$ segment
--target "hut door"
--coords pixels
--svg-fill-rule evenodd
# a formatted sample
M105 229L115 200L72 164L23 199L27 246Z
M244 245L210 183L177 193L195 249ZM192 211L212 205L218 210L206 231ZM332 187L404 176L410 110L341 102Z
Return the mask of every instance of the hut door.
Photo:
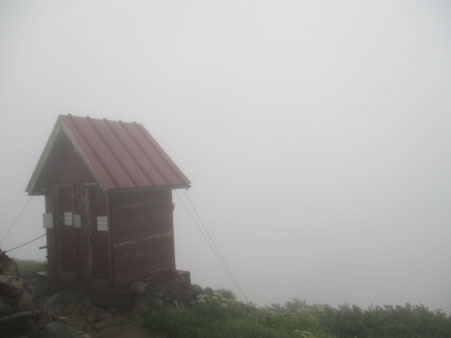
M97 186L86 186L85 188L87 207L89 234L89 250L89 262L88 271L91 283L94 287L96 283L103 287L104 282L108 281L110 276L109 255L110 255L109 240L110 233L109 228L109 221L107 215L107 203L105 193Z
M75 233L72 224L73 200L73 189L72 185L59 185L55 187L56 207L56 225L58 249L58 265L60 272L61 278L70 281L75 280L76 256L76 252Z

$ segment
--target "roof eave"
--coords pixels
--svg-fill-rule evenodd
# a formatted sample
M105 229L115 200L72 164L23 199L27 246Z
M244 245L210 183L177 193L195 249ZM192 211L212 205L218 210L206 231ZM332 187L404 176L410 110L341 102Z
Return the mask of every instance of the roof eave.
M134 191L141 191L146 190L150 191L163 190L187 189L191 188L191 184L178 184L176 185L155 186L143 187L136 187L122 188L108 189L107 192L110 193L116 193Z
M103 182L93 167L89 160L81 149L79 145L74 136L70 130L64 123L60 115L57 120L41 156L29 182L25 190L28 194L36 196L45 194L45 192L37 191L35 189L45 164L47 161L49 156L53 149L57 137L60 132L63 131L70 141L73 146L75 150L80 156L90 171L101 188L106 192L107 190Z
M44 166L52 150L55 143L55 140L61 129L62 124L60 118L58 118L53 129L44 149L34 170L30 180L25 190L29 195L43 195L39 192L35 191L35 188Z

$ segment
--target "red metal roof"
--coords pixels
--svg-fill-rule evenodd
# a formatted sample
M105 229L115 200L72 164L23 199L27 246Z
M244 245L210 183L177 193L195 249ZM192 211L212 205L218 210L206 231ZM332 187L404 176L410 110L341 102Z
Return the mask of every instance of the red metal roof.
M189 187L191 182L187 178L148 132L143 125L135 122L131 123L86 117L78 117L70 115L60 115L44 151L26 190L31 194L35 193L33 189L40 176L42 170L59 132L63 131L72 143L100 185L105 190L135 188L166 187L174 188Z

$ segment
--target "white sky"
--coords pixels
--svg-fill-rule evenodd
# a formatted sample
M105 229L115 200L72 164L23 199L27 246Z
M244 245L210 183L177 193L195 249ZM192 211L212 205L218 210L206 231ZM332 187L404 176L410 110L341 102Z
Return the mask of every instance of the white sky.
M0 7L0 154L2 161L0 239L28 199L24 190L59 113L142 122L192 181L192 188L188 191L223 254L252 301L261 304L284 302L293 298L334 305L347 302L359 305L419 303L451 312L451 206L451 7L448 1L17 1L1 0ZM234 288L174 196L177 267L191 271L193 282L214 287ZM42 234L43 199L35 198L1 247L7 249ZM43 240L14 252L15 257L43 258L46 252L37 249Z

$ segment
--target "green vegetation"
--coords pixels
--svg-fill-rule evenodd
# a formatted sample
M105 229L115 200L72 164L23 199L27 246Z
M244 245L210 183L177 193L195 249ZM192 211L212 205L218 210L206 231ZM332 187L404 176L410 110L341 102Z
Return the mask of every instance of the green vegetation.
M214 338L225 337L316 337L320 338L335 337L451 337L451 317L440 311L432 311L423 305L415 306L410 305L398 306L370 307L364 310L356 306L343 305L336 308L326 305L307 305L304 301L294 300L284 306L274 305L264 308L259 308L251 304L244 304L235 300L233 294L222 291L210 296L200 295L196 303L191 307L165 307L151 312L146 316L145 325L152 333L163 335L167 337L210 337Z
M14 263L15 262L19 271L20 276L24 280L26 284L33 287L35 291L35 300L37 303L41 299L43 299L51 295L54 290L48 286L48 285L44 280L40 279L37 273L43 271L47 269L45 261L28 260L14 259Z
M283 306L275 305L263 308L237 301L235 295L228 290L220 289L211 296L200 295L192 306L164 307L147 313L144 325L151 333L168 337L199 337L220 338L224 337L299 338L307 338L356 337L360 338L399 337L451 337L451 316L439 311L432 311L423 305L387 306L374 306L364 309L354 305L344 305L337 307L326 305L309 305L304 301L295 300L288 302ZM51 291L37 279L36 273L46 269L45 262L15 259L15 261L22 277L27 283L34 286L38 296L45 297Z
M38 272L46 270L46 262L42 261L28 260L14 259L15 262L19 271L20 276L27 282L30 282L36 280L37 276L36 275Z
M213 338L226 337L243 337L282 338L291 336L282 331L261 324L259 320L256 320L258 316L254 307L236 301L231 298L227 298L217 292L211 297L204 295L199 296L197 304L190 308L181 308L163 307L162 309L150 312L147 316L145 322L145 326L155 333L163 334L168 337L209 337Z

